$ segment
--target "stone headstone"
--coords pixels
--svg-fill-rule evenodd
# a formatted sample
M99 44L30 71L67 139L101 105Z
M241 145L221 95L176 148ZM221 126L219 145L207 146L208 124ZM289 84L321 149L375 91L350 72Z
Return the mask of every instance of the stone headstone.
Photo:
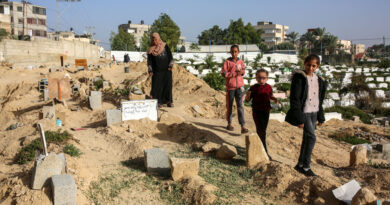
M113 109L111 110L106 110L106 118L107 126L115 124L122 122L122 114L121 110L117 109Z
M91 91L91 95L89 97L89 101L91 109L94 110L102 109L102 93L99 91Z
M159 148L152 148L154 149L149 149L144 151L144 161L147 172L156 173L166 176L169 176L171 170L167 151L165 149Z
M174 181L178 181L186 177L188 177L198 175L199 169L199 164L200 160L199 158L195 159L189 159L175 158L171 158L170 160L171 170L171 174L172 178Z
M361 122L360 119L360 117L358 116L353 116L353 121L356 122Z
M390 143L385 143L387 144L378 144L377 146L379 151L383 153L390 153Z
M66 158L64 154L65 153L59 153L61 154L57 154L57 158L59 158L63 164L61 172L62 170L62 173L65 173L66 169Z
M76 205L77 191L77 187L75 181L71 175L67 174L65 175L55 175L51 177L51 181L53 198L54 205Z
M352 199L351 204L352 205L365 205L376 204L377 199L376 197L369 189L365 188L361 188Z
M34 168L32 180L32 189L42 189L42 188L50 177L54 175L60 175L63 168L63 162L59 159L55 153L50 153L46 158L44 155L40 155L36 160L34 166Z
M258 134L249 134L251 135L246 135L246 152L247 166L250 168L255 168L260 164L269 162L269 160L268 156L260 139L257 135Z
M235 147L231 145L224 143L223 143L221 147L218 150L216 154L216 158L224 160L229 160L233 158L237 155L237 151Z
M367 163L367 149L363 146L355 146L351 152L350 153L350 166L356 166L358 165Z
M56 113L55 107L53 106L43 106L42 112L43 114L43 119L47 118L50 119L55 119Z
M220 145L212 142L208 142L202 146L202 151L205 152L212 152L217 150L222 146Z

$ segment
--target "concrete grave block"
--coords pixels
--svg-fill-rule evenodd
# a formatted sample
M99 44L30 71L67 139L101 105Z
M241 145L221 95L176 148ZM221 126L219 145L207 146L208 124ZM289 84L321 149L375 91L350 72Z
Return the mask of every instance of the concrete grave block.
M165 149L159 148L152 148L154 149L149 149L144 151L144 161L147 172L156 173L166 176L169 176L171 170L167 151Z
M367 150L364 146L358 145L357 147L356 145L350 153L350 166L356 166L362 164L366 164L367 162Z
M59 158L63 164L62 168L61 172L62 170L62 173L65 173L66 169L65 171L66 167L66 158L64 154L65 153L59 153L61 154L57 154L57 158Z
M390 153L390 143L385 143L387 144L378 144L378 150L383 153Z
M76 205L77 191L77 187L75 181L71 175L67 174L65 175L56 175L51 177L51 181L53 198L54 205Z
M40 155L36 160L34 166L32 181L32 189L42 189L42 188L50 177L54 175L60 175L63 168L63 163L60 158L59 159L55 153L50 153L46 158L44 155Z
M107 126L115 124L122 122L122 114L121 110L115 109L111 109L113 110L106 110L106 120Z
M103 81L103 91L105 89L109 89L110 87L110 83L107 81Z
M56 113L55 107L53 106L43 106L42 112L43 114L43 119L47 118L50 119L55 119Z
M44 101L48 101L49 99L49 90L48 89L44 89L43 93Z
M90 106L92 110L95 110L102 109L102 93L99 91L91 91L91 95L89 97Z

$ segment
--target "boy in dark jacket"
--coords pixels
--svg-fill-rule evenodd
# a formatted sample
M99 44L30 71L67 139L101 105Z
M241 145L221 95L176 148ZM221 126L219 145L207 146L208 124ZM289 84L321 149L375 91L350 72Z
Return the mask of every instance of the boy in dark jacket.
M304 62L305 69L304 71L300 70L294 73L292 79L290 97L290 109L287 114L286 121L292 125L297 126L303 129L303 138L298 163L295 167L296 170L307 176L316 176L310 168L311 156L316 141L315 130L317 120L320 127L325 120L323 108L322 106L326 91L327 83L322 77L318 76L314 73L319 66L320 60L317 55L312 54L307 57Z

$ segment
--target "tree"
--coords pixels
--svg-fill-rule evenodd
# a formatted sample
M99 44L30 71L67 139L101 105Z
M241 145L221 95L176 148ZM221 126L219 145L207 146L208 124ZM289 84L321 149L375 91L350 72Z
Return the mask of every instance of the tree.
M210 45L208 44L215 45L224 45L225 31L221 29L218 25L214 25L213 27L207 30L202 31L200 35L198 35L198 41L199 45Z
M160 36L163 41L167 43L167 44L171 49L171 50L175 49L179 41L179 40L181 33L180 29L175 22L171 19L169 15L165 13L162 13L159 17L159 18L155 20L151 27L149 35L155 32L159 33Z
M215 72L216 70L216 66L219 64L215 61L214 60L214 55L207 55L204 59L204 69L211 69L212 72Z
M197 43L193 43L190 45L190 49L193 50L199 51L200 49Z
M8 36L8 34L5 29L1 28L0 31L0 41Z
M119 27L118 33L112 32L111 35L110 39L111 47L112 50L125 51L132 51L136 50L135 44L135 40L133 35L124 31L120 28Z
M211 28L207 30L202 31L202 32L198 37L198 41L200 45L215 45L238 44L254 44L258 45L262 43L261 35L263 34L263 30L257 30L249 23L245 25L242 19L240 17L237 21L231 20L228 28L222 30L219 26L216 25Z
M252 68L257 70L258 69L260 65L260 61L263 56L263 52L262 52L258 54L257 54L252 63Z
M150 33L148 32L144 34L141 39L141 50L143 51L147 51L149 49L151 42L151 40Z
M290 42L295 45L296 45L296 43L298 39L299 33L293 31L291 32L288 34L287 33L287 38L288 42Z
M279 44L278 43L277 48L280 50L295 50L295 45L291 42L284 42Z

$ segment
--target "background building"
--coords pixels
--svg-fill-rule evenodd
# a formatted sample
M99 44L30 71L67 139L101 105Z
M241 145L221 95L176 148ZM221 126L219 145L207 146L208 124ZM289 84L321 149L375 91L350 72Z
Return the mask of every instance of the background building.
M348 40L338 40L338 42L337 43L341 45L342 45L339 50L342 51L343 51L348 54L351 54L352 46L352 42Z
M264 41L266 45L271 46L277 45L281 43L285 42L287 33L287 31L289 28L290 27L278 24L274 24L271 22L267 22L261 21L257 23L257 25L253 27L257 30L262 29L264 32L262 36L262 38Z
M141 47L142 42L142 38L144 34L148 32L151 26L149 25L144 24L144 22L142 19L140 24L134 24L130 21L129 20L127 24L122 24L117 28L119 28L126 32L133 34L135 39L135 44L137 47Z
M0 6L8 6L10 11L10 35L25 35L47 37L46 14L46 8L41 6L33 5L25 1L19 2L14 2L0 1Z
M352 53L354 54L365 53L365 45L363 44L353 44L352 47Z
M1 29L5 29L7 33L10 33L11 31L11 24L10 11L10 7L7 5L0 5L0 27Z

